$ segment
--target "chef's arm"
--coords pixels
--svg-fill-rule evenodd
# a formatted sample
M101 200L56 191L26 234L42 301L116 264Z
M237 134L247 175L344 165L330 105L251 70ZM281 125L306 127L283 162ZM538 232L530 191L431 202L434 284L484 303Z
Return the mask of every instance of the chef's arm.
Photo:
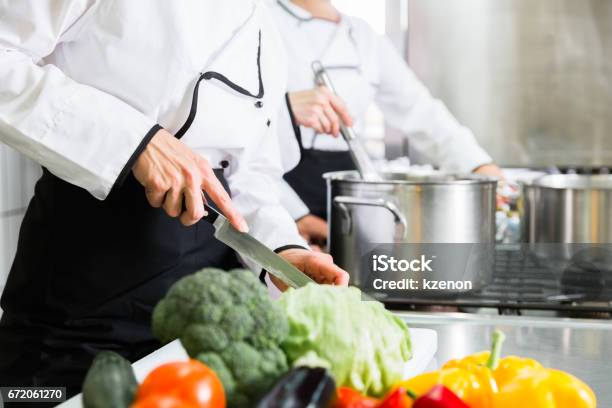
M381 65L380 82L376 97L377 104L381 109L389 125L403 131L408 135L411 146L421 153L432 163L447 171L469 173L486 164L492 163L492 159L479 145L472 132L458 122L444 104L439 100L435 99L407 65L387 38L380 36L378 46L378 59Z
M294 220L285 208L281 205L280 194L282 169L280 148L274 122L258 136L258 140L244 150L241 157L237 160L236 165L227 176L232 193L232 200L249 225L251 234L271 248L276 249L290 245L295 245L308 248L307 244L299 234ZM257 268L251 263L245 260L249 267Z
M233 196L233 201L239 210L245 217L250 227L250 233L288 261L320 283L344 285L348 284L348 274L334 264L330 257L308 250L308 244L299 234L294 220L280 203L280 181L283 170L278 136L273 120L271 125L243 153L237 163L237 167L227 177ZM244 263L257 274L261 271L260 266L244 258ZM273 282L282 289L285 289L280 283L267 277L266 283Z
M327 239L327 226L325 221L315 216L310 215L310 210L291 186L282 178L280 180L280 201L282 205L296 222L299 234L311 244L311 248L317 248L312 245L321 246ZM300 159L299 154L299 146L297 141L300 131L300 126L297 122L293 113L290 101L289 94L285 94L285 102L281 106L279 114L279 120L278 133L279 143L281 147L284 173L293 169Z
M80 84L68 77L54 65L39 63L79 28L83 16L90 12L94 1L19 0L18 4L4 0L0 2L0 112L0 140L41 164L58 177L87 190L97 198L104 199L113 187L128 174L135 160L157 129L155 121L120 99L92 87Z
M328 237L328 229L327 222L323 219L317 216L311 214L309 209L291 186L284 180L284 179L280 179L280 201L282 205L289 213L296 223L299 233L309 244L311 248L320 251L322 247L326 244ZM303 181L308 183L308 180Z
M281 156L281 161L283 172L287 172L293 169L300 160L299 154L300 148L297 140L300 130L299 124L296 121L291 107L288 92L280 106L278 116L278 123L275 128L277 132L278 142L280 146ZM283 206L290 214L295 221L308 214L309 209L287 182L281 176L280 181L280 199Z
M87 190L98 199L105 199L113 188L120 185L132 170L142 184L151 205L161 207L171 216L180 216L183 223L190 226L203 216L201 189L205 189L238 229L247 230L244 221L231 205L231 201L207 164L194 153L139 110L125 101L98 89L74 81L52 64L41 64L62 42L71 40L95 9L95 0L22 0L15 2L0 0L0 126L0 140L33 159L61 179ZM181 212L183 200L188 210Z
M352 119L344 102L337 96L324 86L317 86L316 88L289 92L286 98L294 123L298 125L313 129L316 133L327 134L338 137L340 133L340 123L341 119L347 126L352 126Z
M279 187L280 197L280 201L282 205L289 213L293 219L297 221L310 213L309 209L303 201L295 191L285 180L281 178Z

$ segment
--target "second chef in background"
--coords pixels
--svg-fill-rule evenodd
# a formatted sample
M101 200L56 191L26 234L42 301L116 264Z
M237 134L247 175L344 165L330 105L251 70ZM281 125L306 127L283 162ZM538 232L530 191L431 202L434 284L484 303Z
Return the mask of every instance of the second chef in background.
M435 99L418 79L387 38L376 33L365 21L344 15L337 11L329 0L275 0L273 9L275 18L284 40L289 58L289 79L285 110L281 116L280 136L291 140L284 145L298 144L302 157L297 167L285 175L283 203L297 222L301 234L312 242L320 244L326 240L326 186L321 174L328 172L354 169L347 145L339 135L339 117L350 125L354 123L358 135L363 128L366 110L373 101L381 109L388 124L406 133L413 148L421 153L430 162L449 172L465 173L474 172L501 178L501 170L493 164L492 159L478 144L472 132L457 121L441 101ZM321 61L335 85L339 98L323 87L317 87L311 65L316 60Z

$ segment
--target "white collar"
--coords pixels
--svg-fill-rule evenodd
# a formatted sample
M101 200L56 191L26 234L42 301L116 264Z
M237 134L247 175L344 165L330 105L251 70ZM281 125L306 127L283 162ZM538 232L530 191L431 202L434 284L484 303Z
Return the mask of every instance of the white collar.
M314 19L311 13L301 7L296 5L289 0L277 0L277 2L282 9L290 15L296 19L300 21L309 21Z
M329 20L315 17L309 12L303 8L294 4L291 0L276 0L279 6L289 15L298 21L299 23L313 21L313 20L326 21L331 23L335 23ZM347 19L344 14L340 13L340 20L337 24L340 26L344 25Z

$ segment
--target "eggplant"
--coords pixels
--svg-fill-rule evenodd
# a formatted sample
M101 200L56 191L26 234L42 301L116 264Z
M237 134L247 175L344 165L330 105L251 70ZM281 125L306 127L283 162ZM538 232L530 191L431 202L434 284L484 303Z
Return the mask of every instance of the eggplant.
M293 369L280 378L267 395L258 403L257 408L329 408L333 406L336 396L336 387L334 379L326 369L319 367L298 367Z

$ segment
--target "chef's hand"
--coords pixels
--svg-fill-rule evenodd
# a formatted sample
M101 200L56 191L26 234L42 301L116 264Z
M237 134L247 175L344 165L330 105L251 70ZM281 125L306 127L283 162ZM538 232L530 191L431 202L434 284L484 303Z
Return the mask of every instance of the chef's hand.
M319 248L325 245L328 237L328 226L326 221L319 217L310 214L301 218L296 222L300 235L312 246Z
M348 126L352 126L353 122L345 105L339 97L322 85L314 89L292 92L289 93L289 100L295 121L299 125L314 129L318 133L330 134L334 136L338 136L340 127L340 119Z
M318 283L323 284L329 284L341 286L347 286L349 281L349 274L334 264L331 255L310 251L303 249L292 248L279 253L279 255L309 276ZM281 291L285 291L288 287L281 281L270 274L270 279Z
M479 166L472 172L474 173L482 175L495 177L499 179L500 180L505 180L505 178L502 172L502 171L497 165L493 164L487 164Z
M248 228L246 222L239 212L235 209L229 196L215 175L211 167L206 160L164 129L160 129L154 136L138 159L133 167L133 172L136 179L144 186L147 199L152 206L156 208L162 207L170 217L180 217L181 223L187 226L195 224L205 215L203 191L215 202L220 210L238 230L246 232Z

